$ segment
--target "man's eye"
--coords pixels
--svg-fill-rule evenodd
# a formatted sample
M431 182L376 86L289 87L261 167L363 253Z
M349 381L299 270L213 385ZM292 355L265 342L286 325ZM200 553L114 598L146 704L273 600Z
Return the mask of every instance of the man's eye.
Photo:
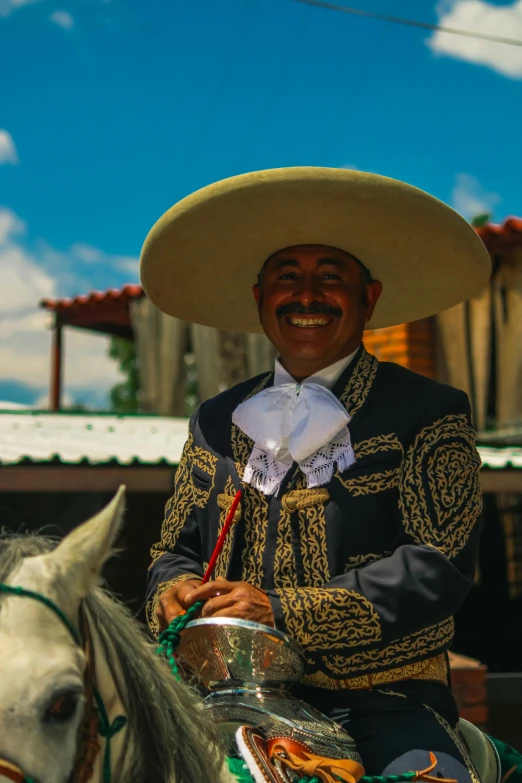
M278 278L281 280L292 280L296 278L296 275L297 274L288 272L283 274Z
M333 273L326 273L321 277L324 279L328 279L339 280L340 278L341 277L337 274Z

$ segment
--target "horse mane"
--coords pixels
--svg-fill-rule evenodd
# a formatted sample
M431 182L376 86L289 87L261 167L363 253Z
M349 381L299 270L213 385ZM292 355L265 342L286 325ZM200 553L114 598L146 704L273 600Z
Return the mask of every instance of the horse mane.
M223 756L215 729L205 714L195 691L187 685L177 682L162 659L154 653L155 645L148 633L124 605L99 586L90 591L84 600L83 605L90 626L96 628L113 678L125 706L129 731L134 747L126 751L114 779L119 781L124 770L126 783L207 783L220 780L222 772ZM4 581L24 558L44 554L54 549L58 541L44 536L11 534L2 529L0 536L0 581Z

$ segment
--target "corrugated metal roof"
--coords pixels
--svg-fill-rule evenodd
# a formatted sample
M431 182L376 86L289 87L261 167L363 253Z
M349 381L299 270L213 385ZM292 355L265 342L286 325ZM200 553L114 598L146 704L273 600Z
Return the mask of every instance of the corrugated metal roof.
M188 420L150 416L122 416L107 414L71 414L61 413L0 411L0 463L6 465L28 461L40 463L47 462L102 464L116 461L123 466L134 463L149 464L167 463L173 465L178 464L188 431Z
M171 465L178 464L188 432L188 419L180 419L141 415L87 414L79 413L72 414L37 411L12 412L0 410L0 464L16 464L26 461L41 463L56 462L67 464L103 464L114 462L124 465L135 463L146 464L165 463ZM522 448L513 446L499 447L479 445L478 449L482 460L483 467L493 469L522 469Z
M483 467L494 469L513 468L518 469L522 469L522 448L518 447L495 447L479 445L478 450L482 460Z

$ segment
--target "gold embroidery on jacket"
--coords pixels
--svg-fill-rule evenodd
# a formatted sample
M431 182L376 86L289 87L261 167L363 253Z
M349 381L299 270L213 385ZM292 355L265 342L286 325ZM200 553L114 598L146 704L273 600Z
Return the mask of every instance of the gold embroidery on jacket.
M382 648L362 650L349 656L339 655L330 655L322 656L321 660L326 672L330 672L334 675L347 677L376 669L393 668L407 664L413 659L421 657L428 657L442 649L447 648L453 639L454 629L454 622L452 617L444 621L391 643Z
M399 466L380 472L371 473L363 476L352 477L350 469L341 474L337 468L335 476L345 488L355 497L378 493L398 487L400 482L401 468ZM354 450L357 461L369 456L385 452L396 451L403 455L403 446L394 433L384 434L354 444Z
M416 543L433 546L450 558L454 557L465 545L479 517L482 506L482 496L479 477L480 459L475 447L475 434L464 414L445 416L422 430L407 453L404 460L399 505L403 517L405 530Z
M293 549L291 523L291 512L288 511L283 503L280 511L277 530L277 541L274 562L274 585L276 589L283 589L294 588L297 584L297 580L295 556Z
M263 575L263 565L262 560L265 547L268 522L268 502L265 495L247 486L244 491L244 505L245 545L242 555L242 580L247 581L257 587L261 587ZM236 424L232 423L231 432L231 438L232 452L238 475L242 479L245 467L250 456L254 443ZM260 382L244 399L249 399L262 390L268 383L273 374L267 373Z
M214 487L217 462L218 458L202 447L197 447L193 446L189 454L190 463L209 476L211 480L209 486L204 488L199 487L194 481L192 482L194 490L194 502L198 507L203 508L206 506L211 492Z
M287 628L290 635L309 651L325 649L334 649L371 644L381 640L380 620L372 604L363 596L355 592L341 588L297 588L292 590L278 590Z
M330 580L330 573L327 550L326 526L325 509L324 504L329 500L329 492L324 488L317 488L317 490L300 490L303 494L308 492L311 503L300 508L298 512L299 536L305 584L310 587L320 587Z
M166 504L164 521L162 526L160 542L152 547L151 551L152 561L151 565L166 552L173 549L180 533L194 507L204 508L208 501L215 482L216 467L218 459L205 449L193 446L193 436L190 432L174 478L174 493ZM192 472L194 464L210 478L209 485L203 488L195 484Z
M350 690L369 689L374 687L412 679L417 680L437 681L447 684L447 672L446 657L444 653L431 658L380 672L364 674L346 679L336 679L329 677L321 671L305 676L301 681L302 683L332 690Z
M378 493L398 487L400 483L401 473L401 467L357 477L349 478L349 471L346 472L347 477L343 478L341 474L337 471L335 476L346 489L355 497Z
M380 560L391 555L392 551L387 551L380 554L371 553L354 556L349 558L345 566L344 573L347 573L353 569L362 568L372 563Z
M295 556L292 542L291 513L298 512L299 534L306 586L321 586L330 579L329 565L327 556L326 525L324 505L330 498L328 490L323 487L309 489L305 487L305 478L301 474L296 483L296 487L281 497L281 509L278 524L277 544L274 562L274 584L276 588L284 589L296 587L297 582Z
M265 550L267 533L269 504L267 496L247 485L244 490L245 547L242 556L243 567L242 572L242 580L247 581L256 587L261 587L264 573L263 564L263 555Z
M403 452L403 446L397 437L395 433L389 433L384 435L379 435L359 442L354 444L354 452L357 460L361 460L365 457L378 453L392 451L396 451Z
M373 355L369 354L363 346L361 355L344 391L339 398L341 402L347 409L351 417L355 416L366 400L377 373L379 362Z
M219 508L221 509L220 514L217 539L222 532L225 521L230 509L235 496L235 487L232 479L229 475L225 485L224 492L219 494L217 499ZM214 573L214 578L219 577L226 578L229 565L233 541L233 530L231 530L226 538L221 552L218 557ZM240 520L242 511L240 503L235 512L233 520L234 525Z

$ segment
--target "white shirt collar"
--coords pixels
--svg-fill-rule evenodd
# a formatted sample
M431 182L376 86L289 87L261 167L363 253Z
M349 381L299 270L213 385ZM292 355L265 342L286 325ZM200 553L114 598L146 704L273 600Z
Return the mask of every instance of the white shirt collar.
M344 371L353 360L359 349L358 347L355 351L348 356L317 372L305 379L302 383L315 383L329 389L331 389ZM277 358L275 362L274 379L274 386L286 383L296 383L295 379L291 376L281 363Z
M286 371L277 359L275 366L274 384L241 403L233 413L233 422L255 443L244 472L243 481L268 495L276 493L293 462L297 462L306 479L308 488L328 483L332 476L335 466L342 472L355 463L355 457L348 428L350 417L346 409L330 390L356 354L357 349L351 355L308 377L300 384Z

